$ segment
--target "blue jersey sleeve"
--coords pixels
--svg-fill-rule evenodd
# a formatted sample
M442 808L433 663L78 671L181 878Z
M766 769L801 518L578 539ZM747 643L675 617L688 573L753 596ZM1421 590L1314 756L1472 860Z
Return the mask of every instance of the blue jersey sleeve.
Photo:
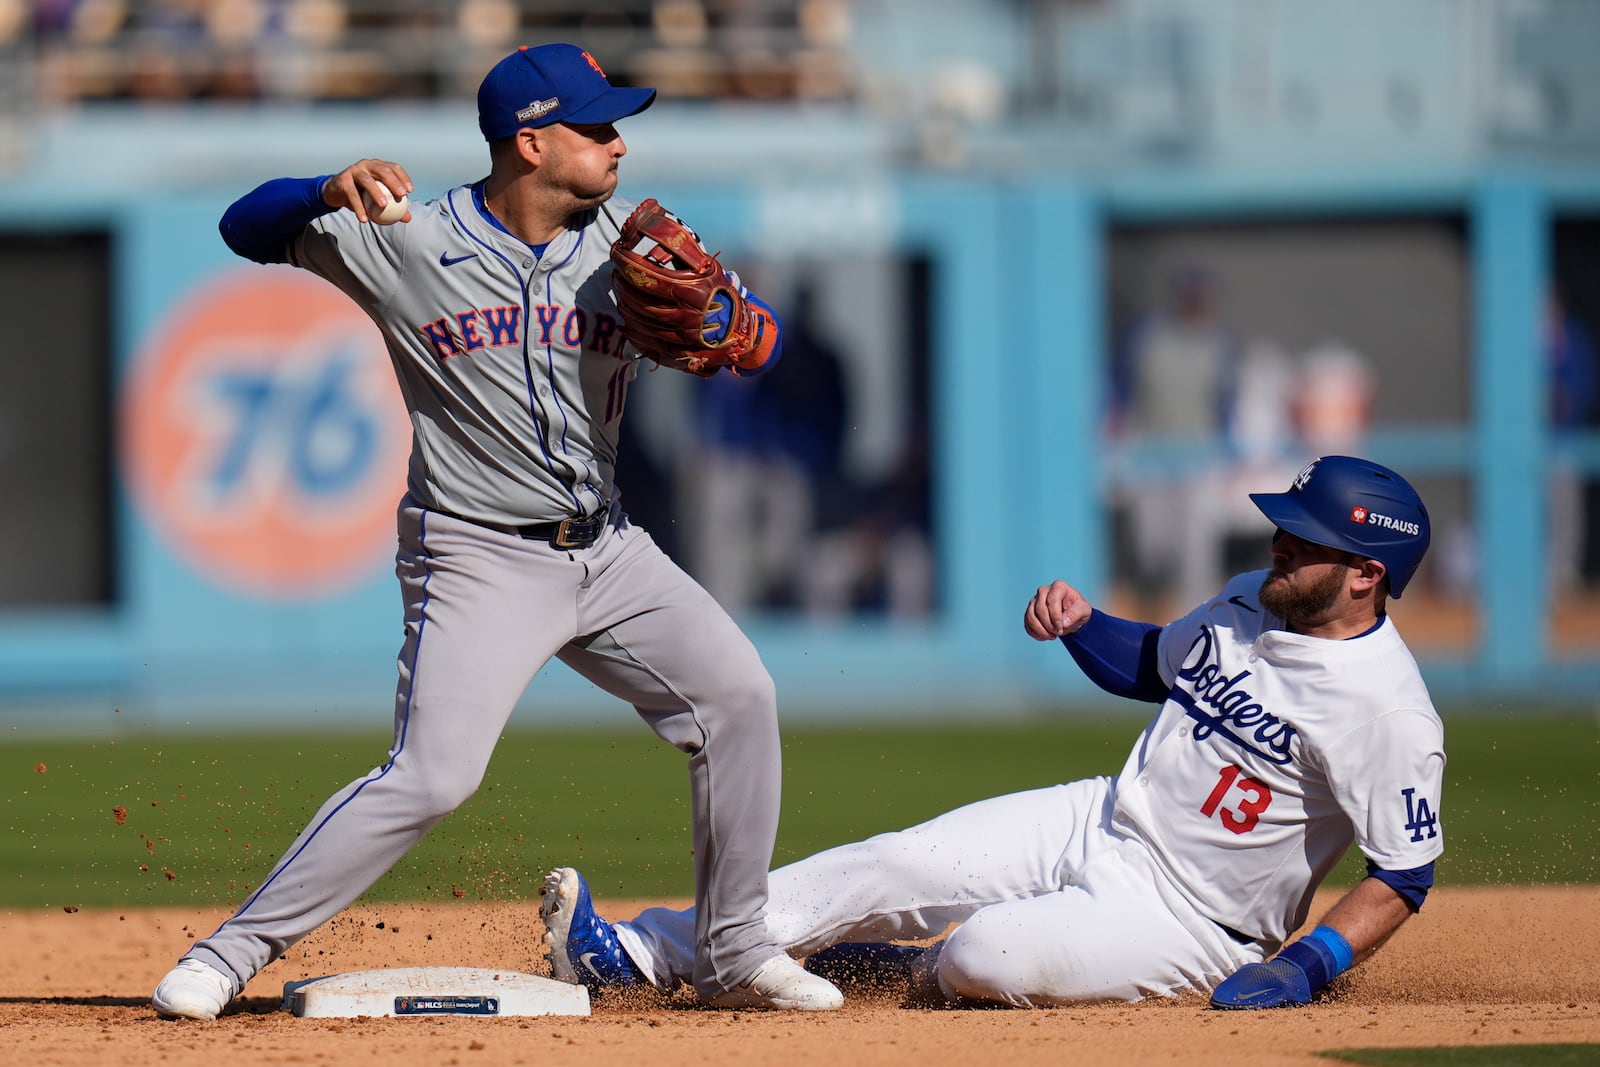
M1369 860L1367 864L1368 876L1383 882L1406 900L1413 912L1419 910L1434 881L1434 866L1432 862L1417 868L1400 871L1383 870Z
M1094 609L1089 619L1079 630L1060 639L1087 677L1102 689L1115 695L1159 704L1167 698L1171 687L1162 680L1158 667L1157 648L1162 627L1111 616Z
M268 181L233 203L224 214L219 225L221 236L228 247L238 255L260 263L285 263L289 261L289 244L313 220L336 210L323 202L320 192L329 175L310 179L282 178Z

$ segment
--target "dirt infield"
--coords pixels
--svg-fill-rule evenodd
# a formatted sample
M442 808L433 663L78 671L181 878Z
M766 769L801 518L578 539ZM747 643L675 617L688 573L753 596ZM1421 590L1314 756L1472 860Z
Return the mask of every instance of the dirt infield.
M1355 1047L1600 1041L1600 887L1439 890L1386 949L1338 987L1337 996L1310 1008L1251 1013L1212 1013L1199 999L1043 1010L935 1011L903 1008L894 996L852 1001L843 1012L805 1015L699 1009L686 999L599 1000L588 1018L345 1020L299 1020L279 1010L283 982L381 966L496 966L547 974L537 949L540 925L533 905L458 903L357 906L308 938L252 982L241 1002L214 1024L166 1022L150 1013L147 994L191 938L211 931L224 914L153 910L0 912L0 1038L7 1063L77 1067L93 1064L364 1064L646 1064L650 1067L705 1067L709 1063L896 1065L1221 1063L1326 1064L1318 1050ZM632 903L601 901L607 915L633 914Z

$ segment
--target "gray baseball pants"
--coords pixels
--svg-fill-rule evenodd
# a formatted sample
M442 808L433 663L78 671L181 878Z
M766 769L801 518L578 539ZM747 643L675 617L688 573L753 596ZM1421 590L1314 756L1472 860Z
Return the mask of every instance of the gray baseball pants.
M394 742L387 762L328 799L239 912L187 953L245 981L359 897L436 824L475 793L511 711L538 670L555 656L601 688L631 703L656 734L689 756L696 898L694 986L706 998L741 983L778 951L763 918L780 804L781 757L774 686L754 647L724 610L617 509L598 541L586 548L565 550L417 507L408 499L400 508L397 567L405 608L405 640L399 659Z

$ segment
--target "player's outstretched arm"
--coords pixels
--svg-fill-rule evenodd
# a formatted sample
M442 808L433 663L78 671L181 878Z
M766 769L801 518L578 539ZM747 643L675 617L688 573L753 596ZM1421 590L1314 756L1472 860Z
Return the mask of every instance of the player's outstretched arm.
M1404 922L1413 911L1408 901L1384 882L1370 876L1344 896L1312 932L1283 948L1272 960L1246 965L1219 985L1210 1000L1213 1009L1250 1009L1304 1005L1342 973L1371 956Z
M1024 630L1037 641L1060 640L1089 679L1108 693L1141 701L1159 703L1170 693L1170 686L1161 678L1157 658L1160 626L1115 617L1096 610L1073 586L1058 580L1039 588L1024 611Z
M219 230L226 245L238 255L260 263L288 263L288 246L312 220L341 208L351 208L364 223L368 219L361 191L375 192L375 183L380 181L400 195L410 194L413 186L403 167L377 160L362 160L338 173L310 178L277 178L264 183L231 204L220 221ZM411 218L408 210L403 220Z

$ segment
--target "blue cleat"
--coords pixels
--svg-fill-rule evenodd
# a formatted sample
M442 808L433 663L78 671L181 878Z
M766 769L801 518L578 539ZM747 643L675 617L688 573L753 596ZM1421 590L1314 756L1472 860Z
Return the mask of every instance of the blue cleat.
M805 959L805 969L840 986L859 986L884 987L911 981L914 967L927 951L926 947L872 942L842 942L813 953Z
M612 925L599 917L594 910L586 882L576 868L564 867L550 871L542 885L540 913L546 928L543 938L553 975L558 980L584 985L594 992L602 988L637 985L644 980L618 941Z
M1293 961L1280 956L1269 961L1248 964L1220 984L1213 993L1209 1006L1215 1009L1242 1010L1307 1005L1312 1000L1312 991L1306 971Z

